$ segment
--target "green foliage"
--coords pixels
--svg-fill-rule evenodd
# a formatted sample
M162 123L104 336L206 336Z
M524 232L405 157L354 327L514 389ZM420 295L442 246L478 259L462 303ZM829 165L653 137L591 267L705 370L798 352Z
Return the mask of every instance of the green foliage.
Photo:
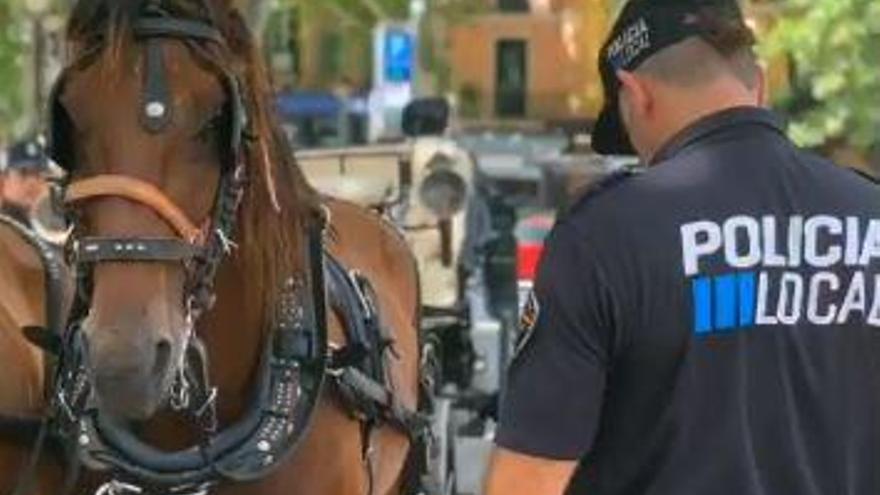
M786 0L782 2L784 15L766 41L763 50L769 56L787 55L793 63L794 71L791 92L777 103L794 118L790 130L793 138L804 146L819 146L832 140L840 140L863 150L880 144L880 25L880 0Z
M25 45L26 23L25 19L15 2L0 2L0 69L0 124L0 138L10 135L18 122L22 119L25 105L22 88L24 71L27 64Z
M491 10L490 4L471 0L453 0L434 6L433 9L437 15L442 17L452 24L465 22Z
M346 20L355 20L370 29L378 21L371 6L377 7L387 16L387 20L402 20L407 18L408 14L409 0L284 0L288 3L298 5L303 8L321 8L344 14Z

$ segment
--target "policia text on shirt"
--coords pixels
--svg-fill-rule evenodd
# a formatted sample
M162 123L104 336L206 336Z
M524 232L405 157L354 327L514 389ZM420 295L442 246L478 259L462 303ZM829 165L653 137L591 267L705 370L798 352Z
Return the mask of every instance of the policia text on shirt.
M865 273L864 269L880 260L880 220L865 221L853 216L843 218L827 215L754 218L739 214L719 223L707 220L688 223L681 227L683 265L686 276L692 277L694 313L694 331L699 334L762 325L795 325L803 319L814 325L845 324L855 317L880 328L880 276ZM729 272L713 275L701 273L700 261L717 256L730 268Z

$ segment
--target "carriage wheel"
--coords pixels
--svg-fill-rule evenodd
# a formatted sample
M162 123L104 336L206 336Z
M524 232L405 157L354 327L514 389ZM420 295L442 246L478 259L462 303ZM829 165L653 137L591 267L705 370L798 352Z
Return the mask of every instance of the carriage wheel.
M426 495L456 495L455 448L455 441L452 417L452 410L453 400L446 398L435 399L432 426L433 435L427 447L427 468L424 474L424 485Z
M431 436L424 441L424 464L421 479L421 490L418 491L419 495L456 495L455 459L455 440L452 414L453 410L453 399L437 395L442 387L443 373L441 356L442 348L436 334L426 337L422 350L423 402L431 418Z

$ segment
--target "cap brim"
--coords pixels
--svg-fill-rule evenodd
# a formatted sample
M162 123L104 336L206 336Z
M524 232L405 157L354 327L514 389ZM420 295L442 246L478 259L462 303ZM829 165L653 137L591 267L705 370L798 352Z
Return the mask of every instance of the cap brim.
M635 155L636 151L632 145L624 126L617 106L606 102L599 116L593 131L592 138L592 147L597 153L605 155Z
M37 173L45 171L47 167L45 163L38 161L23 161L17 162L8 163L4 171L13 171L25 173Z

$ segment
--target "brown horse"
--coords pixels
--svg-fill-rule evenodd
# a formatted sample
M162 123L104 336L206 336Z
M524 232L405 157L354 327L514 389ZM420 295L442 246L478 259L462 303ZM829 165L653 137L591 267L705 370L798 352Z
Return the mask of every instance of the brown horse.
M27 341L21 329L28 327L43 327L47 324L45 310L46 292L44 266L35 248L22 237L22 233L7 223L0 221L0 313L0 362L2 366L2 385L0 389L0 434L0 493L7 494L16 488L36 438L36 425L46 410L45 389L45 365L42 351ZM37 494L55 493L54 487L59 483L58 474L47 465L35 476L38 483L33 486Z
M247 145L241 152L245 185L234 240L222 239L229 252L219 266L213 286L216 300L194 324L210 358L210 376L218 392L216 401L220 430L238 420L245 412L261 366L261 356L274 324L285 281L306 271L305 232L323 210L332 221L327 248L343 263L371 280L378 308L393 343L384 355L386 384L400 407L416 411L419 401L418 279L412 255L400 236L380 218L347 203L318 199L297 169L273 116L271 90L260 53L240 14L227 0L80 0L74 9L68 35L74 65L65 74L56 105L63 116L55 115L56 157L71 173L70 203L76 213L76 237L139 239L183 238L190 246L206 241L203 228L214 213L225 167L236 166L230 149L238 94L248 115ZM197 437L190 422L166 410L189 342L187 297L190 273L186 263L112 259L93 264L89 305L81 325L97 409L117 424L138 423L141 440L166 451L188 447ZM324 389L307 433L292 457L269 476L248 484L222 482L212 493L232 495L400 493L411 444L409 436L385 424L371 425L345 406L331 380ZM347 344L341 314L330 310L326 323L333 348ZM147 9L165 25L141 28L141 36L132 28ZM142 105L157 93L167 105ZM163 77L150 76L159 69Z

